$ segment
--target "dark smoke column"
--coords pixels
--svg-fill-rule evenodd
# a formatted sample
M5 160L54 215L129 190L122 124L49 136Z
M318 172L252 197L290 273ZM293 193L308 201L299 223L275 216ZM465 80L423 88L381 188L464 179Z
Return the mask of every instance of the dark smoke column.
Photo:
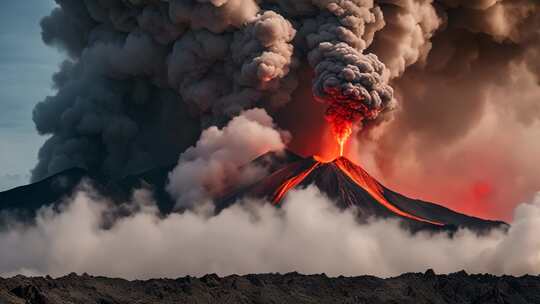
M172 164L184 150L195 143L202 129L212 125L222 125L244 109L259 107L269 110L285 105L296 86L294 48L292 44L296 31L285 17L271 10L262 10L256 0L56 0L59 7L41 21L43 41L64 50L70 57L53 78L56 95L48 97L36 106L33 117L39 134L50 136L39 152L39 163L33 171L33 181L72 167L83 167L95 173L113 178L159 166Z
M326 117L331 126L343 154L343 146L353 130L353 125L358 123L363 124L376 119L382 113L390 110L394 107L393 90L387 83L389 77L389 73L382 62L373 54L363 54L364 49L372 42L374 33L383 27L382 13L379 7L374 5L373 1L353 0L348 1L340 0L313 0L314 4L328 14L307 22L305 26L312 29L313 33L306 36L309 49L309 62L314 67L315 75L313 86L314 95L317 100L328 105Z

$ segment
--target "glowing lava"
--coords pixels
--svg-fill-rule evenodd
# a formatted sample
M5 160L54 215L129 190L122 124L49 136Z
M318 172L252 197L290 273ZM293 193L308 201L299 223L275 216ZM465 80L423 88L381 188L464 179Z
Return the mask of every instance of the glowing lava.
M354 112L342 107L333 106L328 108L324 118L329 122L332 127L332 131L337 142L339 146L339 157L343 156L344 152L344 147L348 139L352 133L353 127L354 122L359 119L358 113Z
M300 184L315 170L321 166L326 165L334 166L354 183L368 193L377 202L396 215L417 221L423 222L439 226L444 226L444 224L419 217L406 212L400 209L385 198L384 193L384 188L373 178L365 171L361 168L357 166L347 159L343 157L338 158L331 162L325 162L315 157L313 162L310 166L293 176L288 178L283 182L279 186L272 196L272 202L276 205L280 203L289 190L293 189Z
M341 158L344 154L344 148L347 141L351 135L353 130L353 125L358 124L361 128L361 123L365 120L373 120L380 112L376 109L370 109L363 104L356 101L352 101L347 99L337 101L327 108L325 115L325 118L332 127L332 131L340 149L339 154Z
M342 125L344 126L340 126L340 129L336 131L334 128L334 134L336 135L336 139L339 145L339 155L341 158L344 154L344 148L345 144L348 140L352 132L352 125Z
M334 161L334 164L353 181L371 195L378 202L389 210L398 215L404 217L418 221L425 222L435 225L442 226L445 224L421 218L408 213L401 210L395 206L384 197L383 192L384 191L381 185L366 172L345 158L342 157Z
M275 204L279 204L288 191L294 188L298 185L314 170L322 163L317 161L310 167L300 173L299 174L288 179L282 184L280 186L276 191L271 201Z

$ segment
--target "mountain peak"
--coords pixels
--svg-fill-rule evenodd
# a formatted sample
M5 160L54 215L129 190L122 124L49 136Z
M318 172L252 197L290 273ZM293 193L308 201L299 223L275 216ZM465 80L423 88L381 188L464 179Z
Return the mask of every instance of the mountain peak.
M227 201L221 203L221 209L231 204L239 198L245 196L265 198L277 205L282 204L288 192L293 189L310 185L314 185L331 199L340 209L355 208L359 221L365 221L371 218L399 218L417 228L429 227L434 229L464 227L480 230L485 230L505 225L504 223L479 219L455 212L439 205L408 198L385 187L360 166L344 157L339 157L331 161L321 161L316 155L291 162L282 166L260 181L231 195L227 196Z

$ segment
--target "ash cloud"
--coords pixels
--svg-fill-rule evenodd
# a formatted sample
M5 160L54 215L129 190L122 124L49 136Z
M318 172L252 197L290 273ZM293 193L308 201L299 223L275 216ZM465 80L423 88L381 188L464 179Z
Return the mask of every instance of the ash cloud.
M538 82L538 57L532 60L531 54L540 50L540 5L534 1L404 1L407 5L383 6L384 16L389 10L402 16L397 24L389 24L378 33L370 50L378 55L392 72L392 83L401 107L394 115L395 119L385 125L371 140L376 148L373 153L382 175L399 191L430 200L442 202L451 207L485 216L507 219L517 202L531 198L538 186L538 147L530 138L536 137L539 121L538 100L540 93ZM486 183L491 189L485 197L477 197L474 188L479 183ZM400 48L387 48L389 41L399 42ZM415 48L419 53L409 51L412 42L424 46ZM416 9L411 4L423 4ZM417 24L405 21L417 20Z
M57 0L59 7L42 20L43 41L65 51L69 58L53 79L57 94L46 98L33 112L38 132L51 137L39 152L39 162L33 172L33 181L73 166L83 167L100 174L116 177L176 161L179 154L195 143L201 131L211 126L223 127L241 111L257 107L262 108L279 121L278 113L300 108L291 106L302 87L299 82L314 82L309 95L328 105L330 116L339 121L358 122L363 119L364 132L359 135L361 153L370 150L378 171L398 189L423 197L422 189L407 186L410 181L445 194L425 197L453 207L463 204L464 188L489 178L478 176L476 168L462 168L460 178L466 181L450 194L445 186L454 183L448 177L463 158L488 159L493 152L512 145L512 153L502 153L485 172L504 171L505 178L492 182L493 189L517 187L513 194L504 192L489 201L495 206L513 204L532 196L538 183L537 166L540 150L535 146L527 151L527 143L512 141L507 137L533 138L540 115L538 103L539 90L540 4L536 1L432 0L226 0L199 1ZM313 72L313 79L299 79L299 71ZM507 217L510 207L493 213L494 217ZM314 112L309 102L297 115ZM494 133L486 132L489 124L498 128ZM487 153L485 139L493 133ZM432 177L431 170L440 171Z
M167 2L145 1L80 1L58 0L59 7L42 21L44 42L64 48L71 57L53 79L58 92L39 103L34 112L34 120L39 133L51 136L39 153L39 163L32 173L36 180L70 167L79 166L114 178L161 164L172 163L178 154L194 143L202 128L211 125L222 125L242 110L261 104L268 108L277 107L287 102L296 85L292 41L296 32L289 21L274 11L262 11L254 1L173 1Z
M520 205L516 210L514 220L509 231L493 231L487 235L480 236L471 231L461 230L451 237L446 234L418 233L413 235L401 229L397 221L373 221L367 224L357 224L353 210L341 211L314 187L292 191L280 210L268 203L253 201L244 201L212 217L193 211L161 217L149 194L143 190L136 192L133 199L137 207L131 215L120 219L107 229L103 229L103 223L109 221L108 214L115 209L106 199L101 198L90 189L79 192L59 210L43 209L37 217L34 225L12 224L10 229L0 231L0 274L6 276L21 273L36 275L45 274L59 276L74 272L129 278L175 277L216 273L221 275L254 273L299 271L303 273L326 273L332 276L370 274L386 277L408 272L417 272L432 268L441 273L455 272L464 269L469 272L518 275L540 273L538 254L540 243L536 236L540 223L540 198L536 198L532 203Z

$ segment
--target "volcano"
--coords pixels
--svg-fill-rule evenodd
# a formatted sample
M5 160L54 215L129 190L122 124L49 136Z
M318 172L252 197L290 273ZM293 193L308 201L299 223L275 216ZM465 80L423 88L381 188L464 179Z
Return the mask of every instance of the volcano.
M455 230L459 228L466 228L478 231L488 231L494 228L506 228L507 224L500 221L485 220L456 212L437 204L409 198L385 187L374 178L361 167L344 157L340 157L330 162L324 162L314 157L302 158L288 152L286 157L282 157L281 167L273 170L271 174L257 182L227 195L217 203L218 211L226 208L240 199L246 197L263 198L278 206L286 202L285 198L290 190L314 185L325 194L341 209L354 208L359 221L364 222L374 218L394 218L401 219L404 225L415 230L431 229L438 230ZM282 159L290 159L285 164Z
M415 230L433 229L438 230L455 230L459 228L466 228L477 231L488 231L493 228L508 228L506 223L498 221L491 221L469 216L455 212L440 205L406 197L385 187L363 169L346 158L340 157L331 162L324 162L312 157L305 158L288 151L281 153L267 153L252 161L251 164L267 168L269 174L260 180L239 189L231 189L228 194L216 200L216 211L219 212L246 197L262 198L279 207L286 202L286 197L289 190L315 185L341 209L354 208L360 222L375 218L394 218L401 219L404 225ZM175 202L165 190L169 173L176 165L172 165L154 169L117 180L108 180L102 177L93 175L82 169L70 169L30 185L20 187L0 193L0 228L2 224L2 213L16 214L23 219L33 219L40 208L48 206L57 206L76 192L81 181L85 180L103 195L118 204L130 201L133 190L143 188L152 190L161 213L165 215L174 212Z

